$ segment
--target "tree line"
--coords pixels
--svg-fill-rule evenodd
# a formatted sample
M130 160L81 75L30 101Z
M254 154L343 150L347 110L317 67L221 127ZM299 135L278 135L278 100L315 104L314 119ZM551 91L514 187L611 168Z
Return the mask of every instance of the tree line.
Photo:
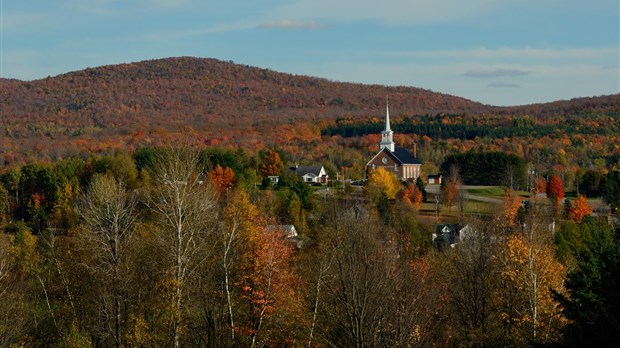
M3 186L17 181L19 190L7 185L5 198L13 215L3 215L3 232L0 239L0 345L69 346L243 346L388 346L495 345L506 346L607 344L618 338L618 296L614 282L620 268L620 230L590 218L562 221L554 234L548 227L555 216L548 204L534 200L524 206L509 193L494 215L461 220L471 228L454 247L432 247L431 236L435 226L419 216L424 187L421 182L402 184L387 173L372 174L364 191L344 191L334 195L314 195L293 176L285 177L286 186L277 191L257 189L255 182L288 166L275 149L266 149L255 158L220 149L146 148L131 154L123 153L81 161L75 158L48 165L32 164L2 173ZM299 237L288 238L275 226L292 223L299 229Z
M617 126L603 129L597 126L587 124L583 119L589 119L588 115L581 115L567 118L567 122L561 125L534 123L531 118L517 117L511 118L507 125L504 118L498 117L490 122L481 116L479 121L475 119L471 124L457 123L442 123L441 119L461 117L465 115L426 115L417 115L413 117L405 117L399 121L392 122L394 131L403 134L422 134L435 139L448 139L453 138L467 140L486 137L493 138L520 137L532 136L538 138L555 134L559 129L569 134L595 134L599 135L614 134L618 131ZM339 135L343 137L358 137L370 134L378 134L384 129L384 123L378 119L361 123L352 121L345 118L338 118L335 124L328 126L321 130L321 135L330 136ZM612 117L612 114L596 114L594 118L605 118Z

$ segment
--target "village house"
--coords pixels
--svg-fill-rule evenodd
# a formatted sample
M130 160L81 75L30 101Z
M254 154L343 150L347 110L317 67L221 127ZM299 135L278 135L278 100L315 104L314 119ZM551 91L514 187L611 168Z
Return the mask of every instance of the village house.
M290 169L294 171L297 176L301 177L303 182L310 184L327 184L329 177L325 170L323 166L296 166Z
M399 180L404 181L411 179L416 180L420 175L421 162L415 158L416 154L412 154L409 150L395 146L393 139L393 132L390 127L389 110L389 105L386 105L385 129L381 132L382 138L379 151L366 165L368 172L382 167L386 171L394 173Z

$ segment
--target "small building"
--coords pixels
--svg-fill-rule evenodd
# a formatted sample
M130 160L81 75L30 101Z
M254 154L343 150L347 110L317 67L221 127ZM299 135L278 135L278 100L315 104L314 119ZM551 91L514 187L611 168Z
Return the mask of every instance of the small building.
M277 185L279 181L279 176L268 176L268 178L271 182L273 185Z
M436 184L440 185L442 182L442 175L440 174L437 174L433 175L429 175L427 176L428 182L428 184Z
M436 225L436 229L432 236L432 244L436 246L439 244L448 245L453 248L459 243L466 241L466 239L473 237L476 233L475 229L469 225L462 227L458 224L442 224Z
M302 178L303 181L310 184L327 184L329 176L327 174L323 166L298 166L291 168L295 173L295 174Z
M286 239L293 246L297 249L300 249L304 247L308 244L308 239L303 237L299 236L297 231L294 225L265 225L265 230L269 232L275 231L280 233L284 239Z

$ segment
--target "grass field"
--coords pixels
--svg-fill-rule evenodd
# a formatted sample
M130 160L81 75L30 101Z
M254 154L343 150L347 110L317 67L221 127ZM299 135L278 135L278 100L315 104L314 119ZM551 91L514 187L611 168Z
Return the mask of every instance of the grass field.
M502 198L504 195L504 188L499 186L494 186L490 187L474 188L464 190L469 194L478 196L496 198ZM513 193L523 197L529 197L532 193L525 191L513 191Z

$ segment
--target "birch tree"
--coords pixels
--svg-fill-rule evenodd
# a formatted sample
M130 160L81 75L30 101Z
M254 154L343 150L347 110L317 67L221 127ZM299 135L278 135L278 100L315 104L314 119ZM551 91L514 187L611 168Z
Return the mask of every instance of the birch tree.
M149 201L149 205L152 211L157 218L161 229L159 237L164 251L163 257L169 266L166 273L170 280L171 302L172 311L171 315L170 334L173 346L178 348L181 344L181 335L184 330L183 312L186 299L185 294L189 280L193 277L195 272L207 259L211 254L216 241L213 234L217 213L217 201L215 192L208 183L201 183L198 179L198 152L192 149L184 148L169 148L162 152L155 166L153 186Z
M116 347L120 347L122 343L122 335L123 317L122 313L123 289L128 281L125 269L128 253L128 246L130 242L136 217L136 210L137 200L135 195L126 192L124 183L115 179L110 175L94 177L86 193L80 201L80 214L84 222L85 241L92 257L92 265L88 268L100 278L105 289L109 289L109 293L112 300L112 320L114 342ZM107 294L104 291L102 302L104 307L107 301L105 298ZM104 318L110 318L106 314Z

